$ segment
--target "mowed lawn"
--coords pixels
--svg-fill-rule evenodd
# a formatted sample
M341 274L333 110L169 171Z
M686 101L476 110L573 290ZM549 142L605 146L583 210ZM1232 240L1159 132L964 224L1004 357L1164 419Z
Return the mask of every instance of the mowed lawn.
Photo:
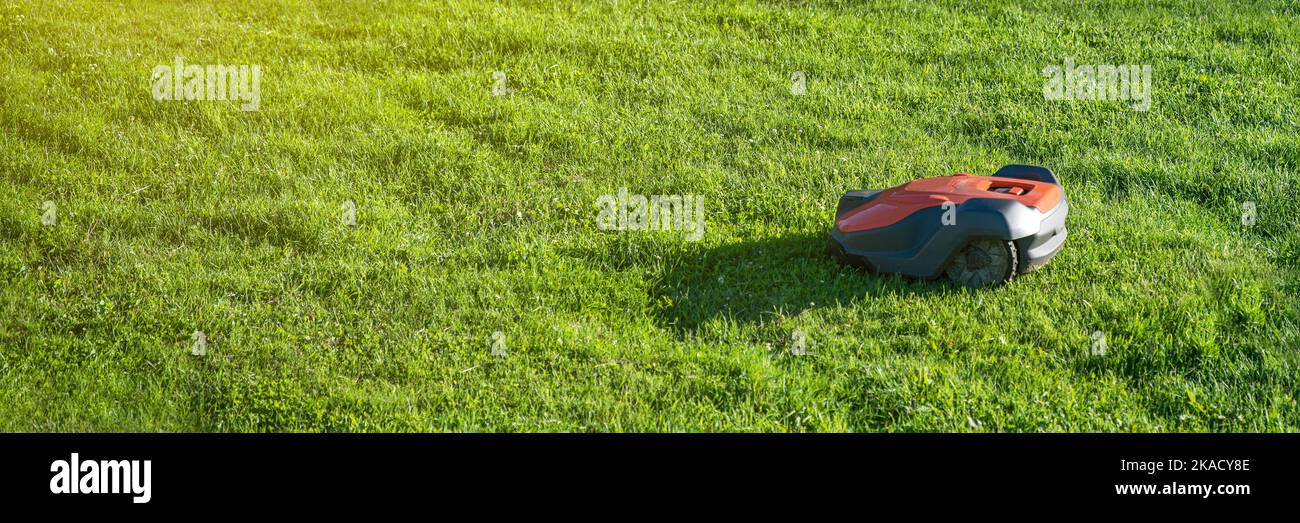
M19 431L1294 431L1300 428L1300 174L1300 9L1294 2L1098 2L874 3L524 2L70 2L0 0L0 430ZM1071 201L1070 240L1051 265L1000 288L971 289L842 269L821 253L839 194L959 171L988 175L1005 163L1040 163L1059 173ZM1041 70L1070 58L1074 63L1151 65L1153 102L1145 113L1124 101L1046 101ZM150 71L179 57L192 64L260 65L260 109L245 112L233 101L155 101ZM598 199L621 190L644 195L700 195L707 229L698 243L679 233L598 230ZM193 355L195 331L206 336L206 355ZM798 333L807 341L805 356L789 350ZM806 77L804 95L791 90L797 71Z

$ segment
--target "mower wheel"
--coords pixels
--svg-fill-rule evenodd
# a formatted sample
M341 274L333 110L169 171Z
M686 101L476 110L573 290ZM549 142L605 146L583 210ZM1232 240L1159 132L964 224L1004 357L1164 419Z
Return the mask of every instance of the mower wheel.
M970 242L953 257L945 271L948 278L958 284L975 287L1008 282L1014 278L1018 264L1018 252L1014 242L991 239L978 239Z

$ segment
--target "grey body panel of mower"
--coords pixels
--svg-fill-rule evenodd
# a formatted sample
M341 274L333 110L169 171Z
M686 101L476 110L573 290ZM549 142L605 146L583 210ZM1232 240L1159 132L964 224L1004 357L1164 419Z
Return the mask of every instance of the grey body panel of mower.
M943 223L944 208L940 206L924 208L889 226L847 233L832 227L828 249L834 257L844 262L880 272L891 272L919 278L932 279L942 275L952 258L972 240L986 238L1015 242L1019 257L1016 273L1025 273L1035 270L1050 261L1063 246L1067 236L1066 221L1069 205L1063 191L1061 200L1052 210L1044 213L1017 201L993 198L971 198L953 208L955 218L949 226ZM1043 167L1010 165L999 170L996 176L1036 180L1060 184L1051 172ZM837 208L836 219L876 197L881 190L857 190L845 192Z

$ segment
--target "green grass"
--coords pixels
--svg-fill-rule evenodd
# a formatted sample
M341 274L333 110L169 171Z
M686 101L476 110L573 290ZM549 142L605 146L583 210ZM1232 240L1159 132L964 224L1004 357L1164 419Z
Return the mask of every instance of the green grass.
M561 3L255 2L249 4L0 1L0 400L0 429L11 431L710 431L1295 431L1300 425L1300 238L1300 123L1300 43L1291 2L1158 2L1152 7L1103 2L984 3L756 3L717 7L689 2ZM1072 204L1068 245L1049 266L1001 288L973 290L842 269L820 253L838 194L958 171L987 174L1012 161L1045 164L1062 176ZM261 110L241 113L234 102L157 102L150 97L150 70L179 56L197 64L261 64ZM700 194L706 200L707 232L696 244L670 233L601 232L595 200L622 187L639 194ZM1142 113L1121 102L1045 101L1040 70L1067 57L1079 63L1153 65L1153 106ZM807 334L809 354L798 358L786 350L795 329ZM492 357L488 344L493 331L505 332L508 357ZM191 332L209 335L208 355L190 356ZM58 204L57 226L41 226L41 202ZM496 69L507 73L509 94L490 96ZM807 95L790 94L792 72L807 72ZM341 205L356 201L358 226L341 224ZM1243 227L1240 205L1258 204L1258 222ZM1107 354L1090 354L1093 331L1106 333Z

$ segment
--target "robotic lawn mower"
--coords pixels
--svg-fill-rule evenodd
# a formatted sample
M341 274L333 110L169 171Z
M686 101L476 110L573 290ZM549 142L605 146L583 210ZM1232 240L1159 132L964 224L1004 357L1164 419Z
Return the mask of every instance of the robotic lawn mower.
M880 272L896 273L929 280L944 275L955 282L973 287L1010 281L1015 275L1030 272L1044 265L1065 245L1068 202L1056 176L1048 168L1026 165L1006 165L990 177L960 173L952 176L921 179L884 190L850 190L841 197L827 247L830 254L842 262Z

